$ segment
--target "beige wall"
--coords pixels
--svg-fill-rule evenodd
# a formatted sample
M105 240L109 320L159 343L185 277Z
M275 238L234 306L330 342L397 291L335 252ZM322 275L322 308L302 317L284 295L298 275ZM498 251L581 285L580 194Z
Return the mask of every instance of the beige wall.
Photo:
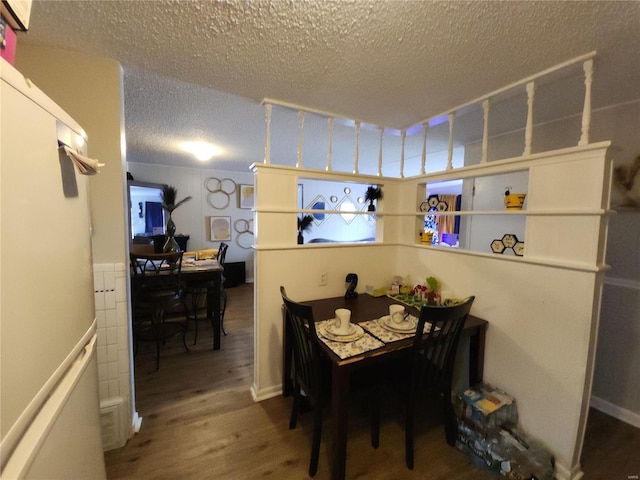
M122 69L115 60L89 56L67 51L26 45L20 45L17 50L16 67L22 74L29 78L82 126L88 134L88 152L90 157L98 159L107 166L101 168L101 173L90 179L93 230L92 242L94 263L124 263L126 258L124 203L124 160L121 145L124 139L122 80Z

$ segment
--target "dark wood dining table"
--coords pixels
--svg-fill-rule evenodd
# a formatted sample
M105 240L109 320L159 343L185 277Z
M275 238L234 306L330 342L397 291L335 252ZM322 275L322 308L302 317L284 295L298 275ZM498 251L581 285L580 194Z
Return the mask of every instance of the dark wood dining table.
M181 280L186 286L207 284L206 302L207 312L207 318L211 323L213 330L213 350L219 350L221 347L221 329L220 306L220 296L223 268L216 262L207 261L203 262L188 263L183 262L181 269ZM132 286L135 288L136 277L131 271L131 278Z
M344 480L346 471L348 416L349 392L349 381L351 371L393 358L393 353L412 348L413 337L409 337L401 340L386 343L380 348L343 359L334 353L324 342L320 342L322 350L331 363L332 375L331 409L334 425L333 434L331 479ZM374 297L367 294L361 294L354 298L347 299L340 297L301 302L312 306L315 322L334 318L336 308L346 308L351 310L351 322L358 323L374 320L388 314L389 304L398 303L395 299L386 296ZM486 328L488 321L469 315L465 323L463 335L469 335L469 385L475 385L483 380L483 369ZM284 351L283 378L283 395L288 397L292 392L291 370L292 366L292 346L285 316L283 310L284 332L283 347ZM407 306L407 311L414 315L419 315L419 311L415 308Z

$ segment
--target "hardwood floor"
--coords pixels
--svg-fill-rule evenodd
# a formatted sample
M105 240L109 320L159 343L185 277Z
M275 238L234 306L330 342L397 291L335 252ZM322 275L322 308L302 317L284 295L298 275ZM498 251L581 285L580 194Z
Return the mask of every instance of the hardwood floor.
M162 352L160 370L156 372L152 347L142 344L136 360L136 408L143 419L141 430L123 448L105 452L108 479L248 479L261 478L290 479L308 478L312 420L309 414L302 414L296 429L288 430L291 399L278 397L258 403L253 402L249 390L253 377L253 284L227 289L229 300L225 323L228 335L222 338L222 350L211 350L211 329L205 322L201 322L197 345L191 346L193 335L187 337L191 351L187 353L179 339L169 340ZM438 410L422 419L416 433L415 471L407 470L404 461L404 433L401 413L387 402L383 404L380 449L372 449L369 442L369 419L356 408L350 416L347 478L388 479L392 478L482 480L495 477L476 466L461 452L446 445ZM627 479L639 474L640 430L597 412L590 418L583 456L585 479ZM315 478L326 479L330 477L330 456L331 420L329 412L324 426L318 473Z

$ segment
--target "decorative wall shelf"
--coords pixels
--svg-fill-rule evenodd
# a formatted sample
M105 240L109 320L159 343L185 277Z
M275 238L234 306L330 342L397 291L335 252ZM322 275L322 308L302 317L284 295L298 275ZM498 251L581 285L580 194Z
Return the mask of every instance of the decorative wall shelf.
M511 210L479 211L455 211L439 212L435 211L408 213L407 215L423 216L427 215L440 216L477 215L504 215L527 216L535 215L542 216L598 216L612 214L616 214L615 210L606 210L602 209L588 210L577 209L579 210L521 210L515 211ZM386 215L394 215L389 213Z

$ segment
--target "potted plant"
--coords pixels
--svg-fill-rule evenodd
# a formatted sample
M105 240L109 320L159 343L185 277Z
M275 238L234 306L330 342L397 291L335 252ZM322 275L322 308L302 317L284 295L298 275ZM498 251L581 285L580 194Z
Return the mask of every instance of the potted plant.
M172 212L177 208L193 198L190 195L179 201L176 201L177 195L177 190L174 186L168 185L163 186L162 199L162 208L169 214L166 225L166 240L163 249L163 253L176 252L180 251L180 247L174 237L176 229L175 224L172 219Z
M304 240L303 233L311 228L313 221L313 216L309 215L305 215L297 218L297 225L298 233L297 244L303 244Z
M381 187L377 186L368 186L365 195L365 201L369 201L368 211L375 212L376 209L373 203L375 201L383 198Z

